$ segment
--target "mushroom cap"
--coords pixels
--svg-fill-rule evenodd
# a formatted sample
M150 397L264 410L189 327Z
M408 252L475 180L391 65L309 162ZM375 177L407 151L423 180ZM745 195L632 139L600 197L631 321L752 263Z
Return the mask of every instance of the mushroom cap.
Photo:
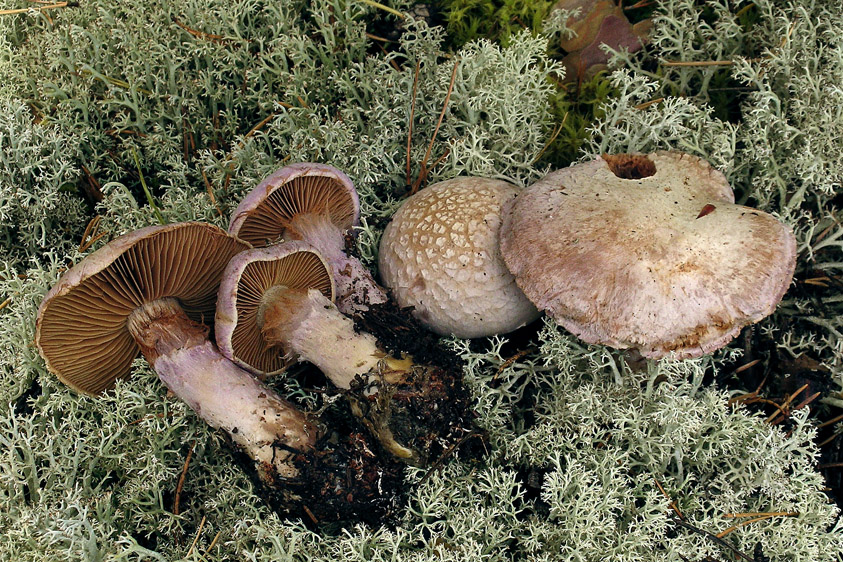
M231 257L248 246L215 226L195 222L146 227L121 236L86 257L64 274L46 295L40 306L36 322L36 343L48 369L67 385L80 392L94 395L111 388L116 380L128 374L132 362L140 350L126 326L127 318L139 306L161 298L172 297L178 300L187 314L195 321L212 318L219 281L225 265Z
M291 288L315 288L333 302L334 296L334 286L330 268L320 254L308 244L297 240L276 245L243 251L234 257L225 269L219 289L215 321L215 334L218 347L222 354L243 368L258 374L274 374L284 370L289 363L280 345L266 345L258 320L258 312L264 296L269 289L280 286Z
M502 223L501 246L503 256L525 294L562 326L585 341L620 348L636 347L646 357L659 358L673 352L677 358L697 357L726 345L742 328L771 314L789 286L795 267L796 252L795 237L789 228L765 212L734 204L734 195L724 176L699 157L673 152L659 152L647 155L614 155L553 172L523 191Z
M332 223L344 233L359 223L359 197L353 184L347 175L332 166L315 163L297 163L282 168L265 179L246 196L232 214L229 233L257 247L261 247L273 243L283 236L290 219L297 214L316 213L328 215Z
M537 318L539 313L518 287L500 255L498 237L502 211L515 199L519 188L504 181L477 177L459 177L432 185L408 198L397 211L385 231L380 244L379 267L383 283L392 290L397 303L403 307L413 307L415 316L434 332L466 338L473 338L509 332Z

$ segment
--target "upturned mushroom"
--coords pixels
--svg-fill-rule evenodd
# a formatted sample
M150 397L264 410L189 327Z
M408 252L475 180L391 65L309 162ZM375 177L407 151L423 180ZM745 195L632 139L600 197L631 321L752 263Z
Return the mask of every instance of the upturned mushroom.
M331 267L336 284L337 306L343 313L354 314L368 310L369 305L387 302L386 293L374 280L370 272L357 258L350 256L345 252L347 236L354 236L353 228L359 224L359 198L353 184L346 174L331 166L314 163L297 163L282 168L264 180L246 196L232 215L229 232L256 247L262 247L282 241L303 240L318 250Z
M511 205L520 189L506 181L475 177L459 177L432 185L408 198L399 208L386 228L379 248L379 271L383 282L401 307L412 307L414 315L426 326L437 334L471 338L507 333L536 319L540 314L519 288L504 262L499 250L499 232L502 214Z
M469 413L468 396L458 377L439 366L416 364L409 355L393 356L383 349L373 335L356 329L354 322L339 311L332 301L331 269L315 249L302 242L288 243L241 252L229 262L221 280L215 321L217 343L222 353L240 365L257 373L272 373L283 368L285 357L307 361L318 367L335 386L343 390L351 405L352 412L362 420L389 453L410 464L424 465L464 434Z
M391 502L381 490L394 487L371 479L374 474L390 473L387 465L346 443L326 448L318 420L314 420L221 355L208 339L208 328L199 321L212 318L220 277L227 260L249 246L213 226L200 223L184 223L144 228L116 239L73 266L45 296L37 316L36 342L49 370L68 386L82 393L96 395L112 387L116 379L127 376L133 359L141 352L164 384L212 427L223 429L238 450L252 460L256 478L281 510L296 510L304 505L327 520L356 510L363 504L369 509L380 501ZM366 491L352 497L352 490L342 490L353 481Z
M647 155L606 155L593 161L553 172L523 191L517 198L501 227L501 249L505 262L523 291L537 307L584 341L620 348L637 348L644 357L660 358L672 353L677 358L690 358L709 353L727 344L744 327L771 314L789 286L795 267L796 251L795 238L790 229L769 214L734 203L734 195L724 175L696 156L674 152L658 152Z

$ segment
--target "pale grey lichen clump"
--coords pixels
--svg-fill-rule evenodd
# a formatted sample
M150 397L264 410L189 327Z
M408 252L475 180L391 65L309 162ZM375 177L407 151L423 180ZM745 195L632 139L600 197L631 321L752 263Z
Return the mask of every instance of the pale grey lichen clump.
M586 346L548 321L541 332L542 345L536 358L520 360L498 372L507 357L473 353L462 341L454 344L469 360L468 376L480 396L481 416L496 457L509 463L537 467L543 480L541 496L550 514L529 526L530 539L524 545L541 545L568 560L680 560L680 555L692 560L724 556L712 543L690 534L664 541L671 527L671 500L693 525L719 533L735 523L722 515L739 512L798 511L806 518L802 521L780 519L766 528L747 526L729 536L735 545L747 553L760 541L773 560L836 560L840 553L840 535L843 529L838 513L818 491L824 480L811 469L818 453L811 441L815 431L800 413L792 434L769 430L764 419L727 405L727 393L701 385L705 371L722 367L737 352L728 350L696 360L651 362L644 372L633 372L614 351ZM522 427L524 410L529 407L536 420L529 428ZM797 529L815 529L796 542ZM656 480L670 496L670 501L660 492Z
M74 244L69 240L85 223L84 200L70 190L79 173L74 162L79 153L80 141L36 122L36 117L22 100L3 97L0 92L0 259L25 261L30 256L37 255L49 249L68 251Z
M224 447L223 440L177 400L166 397L146 362L136 360L132 378L98 400L72 393L47 371L33 344L35 313L46 290L73 260L87 219L80 197L53 195L81 189L83 163L102 186L106 200L96 208L110 237L158 221L141 194L133 149L165 221L200 219L224 226L241 196L284 162L321 161L345 170L360 190L365 222L358 242L366 263L375 263L381 219L393 213L405 184L405 147L415 63L421 62L413 132L412 175L416 175L443 103L455 60L460 61L451 100L430 161L451 150L430 175L431 182L463 174L499 177L524 185L545 173L533 163L550 135L550 64L542 37L517 36L506 50L481 40L452 58L442 53L442 30L411 23L395 55L378 54L362 21L378 12L358 2L158 1L83 2L81 6L0 18L0 111L2 235L13 241L0 258L0 321L0 560L512 560L696 560L728 556L709 539L675 526L657 480L691 523L714 534L734 524L724 513L789 510L800 514L744 525L725 538L750 554L758 542L773 560L839 560L843 553L843 523L822 490L812 426L799 411L789 434L744 410L726 405L726 393L701 382L739 352L732 348L692 361L652 363L640 374L603 347L584 346L549 322L539 333L537 350L510 363L501 339L490 339L485 352L456 339L452 345L468 361L467 379L475 393L478 422L489 434L487 461L476 465L453 458L423 481L424 471L409 470L410 506L395 527L356 527L325 537L276 516L261 502ZM664 60L734 60L730 73L748 88L740 125L715 118L708 107L716 67L664 67L657 77L638 65L639 53L612 76L619 94L605 106L584 159L603 153L675 148L702 156L730 178L739 199L781 217L797 231L801 267L839 276L843 235L831 205L843 182L843 89L843 17L818 0L793 3L756 0L758 20L745 29L724 0L705 3L718 25L703 23L696 1L661 1L650 49ZM824 364L843 386L843 341L839 294L820 306L792 290L778 314L758 328L789 354L807 353ZM177 516L172 513L177 480L190 449L194 449ZM288 382L280 390L312 406L312 395ZM634 107L660 97L666 100L640 109Z

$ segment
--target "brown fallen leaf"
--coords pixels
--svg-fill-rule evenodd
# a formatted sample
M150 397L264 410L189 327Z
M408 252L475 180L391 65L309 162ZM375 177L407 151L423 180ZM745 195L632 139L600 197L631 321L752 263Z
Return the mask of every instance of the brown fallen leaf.
M563 60L566 70L565 82L580 82L590 78L600 71L606 69L609 57L600 47L603 43L614 49L624 48L631 52L639 51L647 42L652 21L648 19L631 25L623 10L614 0L560 0L553 8L572 11L579 8L579 14L568 19L566 26L575 32L575 36L560 41L560 45L567 53Z

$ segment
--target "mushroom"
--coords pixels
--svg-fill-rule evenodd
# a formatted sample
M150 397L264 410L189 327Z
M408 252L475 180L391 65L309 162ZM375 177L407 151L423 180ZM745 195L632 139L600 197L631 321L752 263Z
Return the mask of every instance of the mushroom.
M674 152L658 152L647 155L606 155L596 160L550 173L520 194L501 225L501 253L521 288L535 305L584 341L620 348L637 348L644 357L661 358L673 352L675 358L690 358L709 353L727 344L743 327L770 315L788 287L795 269L796 241L790 229L767 213L734 204L734 195L724 175L696 156Z
M282 168L264 180L248 194L233 213L228 232L257 247L273 244L281 240L304 240L319 251L332 269L336 285L337 306L343 313L352 314L368 310L369 305L387 302L386 293L374 280L367 268L357 259L345 253L346 235L353 235L353 229L359 222L359 198L354 186L346 174L331 166L313 163L297 163Z
M406 462L423 466L431 457L432 451L441 449L450 436L459 432L467 411L467 394L454 375L437 366L417 364L409 356L394 357L385 351L372 334L358 330L350 318L342 314L332 302L331 268L320 254L305 242L295 242L243 251L229 261L220 284L215 322L217 343L221 352L238 364L259 374L272 373L282 369L287 356L313 363L349 398L352 412L362 420L389 453Z
M474 177L459 177L432 185L408 198L397 211L385 230L379 248L379 268L383 284L391 289L394 297L401 307L413 307L413 314L432 331L444 335L450 334L463 338L474 338L509 332L536 319L540 314L518 287L501 256L498 237L502 214L512 203L519 191L517 187L505 181Z
M68 386L82 393L96 395L112 387L117 378L126 376L135 357L141 352L164 384L212 427L223 429L239 451L254 461L255 475L285 510L306 502L320 513L337 512L334 506L324 509L316 495L336 487L333 480L346 481L346 466L337 475L326 472L320 476L314 458L326 452L319 442L323 432L317 422L220 354L207 338L208 328L198 320L211 317L222 270L230 258L249 246L216 227L200 223L183 223L143 228L116 239L72 267L46 295L39 309L36 326L36 342L49 370ZM364 505L373 499L360 497Z

